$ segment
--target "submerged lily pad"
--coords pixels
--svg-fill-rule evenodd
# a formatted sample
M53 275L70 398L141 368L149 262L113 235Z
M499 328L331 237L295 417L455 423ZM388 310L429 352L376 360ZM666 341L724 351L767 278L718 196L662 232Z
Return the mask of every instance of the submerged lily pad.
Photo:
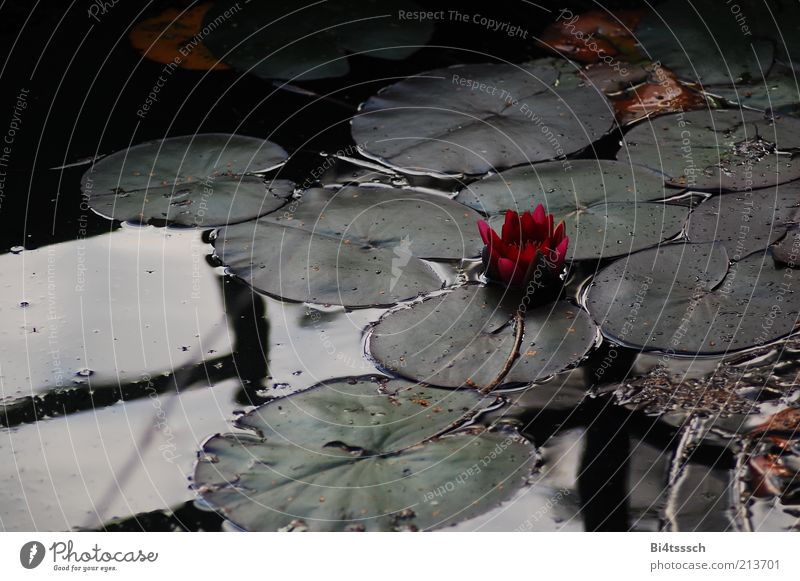
M514 327L512 319L521 301L520 296L501 287L469 285L388 314L373 327L369 342L372 355L385 368L402 376L430 384L448 387L472 386L485 387L497 377L514 351ZM527 384L544 379L578 362L594 344L597 338L597 329L583 310L564 301L529 308L525 316L524 333L519 355L500 385Z
M690 355L713 355L761 345L793 332L800 309L800 293L785 276L785 271L776 269L770 256L758 253L731 264L724 246L719 243L678 244L647 250L617 261L598 274L588 292L586 300L587 308L606 336L617 342L637 348Z
M270 79L309 80L344 76L350 71L347 55L355 53L382 59L399 60L406 58L427 42L433 31L432 21L423 19L400 19L399 14L420 11L419 6L407 0L338 0L334 2L317 2L303 6L291 0L242 3L235 0L218 0L206 15L205 25L214 29L204 40L211 51L224 62L240 70Z
M570 240L567 256L574 260L606 258L625 254L648 247L675 236L680 232L688 214L687 208L657 201L680 191L666 189L661 176L645 168L606 160L573 160L567 170L558 162L522 166L499 173L470 184L459 192L455 199L471 207L496 216L490 223L494 227L499 226L495 222L502 221L502 213L509 209L520 212L543 204L548 212L554 214L555 222L564 220Z
M469 390L451 391L436 390L400 380L388 380L379 388L369 381L335 380L304 392L270 402L237 420L237 427L254 431L259 435L219 434L205 442L193 479L202 498L238 526L248 530L268 531L283 530L340 531L424 530L443 527L476 516L512 497L526 482L536 457L534 448L513 432L499 433L476 427L463 429L464 424L493 401Z
M556 87L560 72L547 59L520 65L500 64L473 64L434 70L401 81L382 90L366 102L352 122L352 136L364 154L405 172L438 175L483 174L490 170L538 161L560 159L584 148L610 131L614 123L613 109L601 92L589 86Z
M81 188L88 203L97 213L115 220L145 222L152 221L189 226L216 226L251 219L279 208L293 191L294 184L287 180L265 181L262 177L251 175L277 168L287 160L287 153L278 145L257 138L225 134L199 134L146 142L108 156L95 163L82 177Z
M262 217L257 221L231 226L221 230L215 242L218 256L233 272L259 291L292 300L352 306L387 305L441 288L443 282L421 258L439 260L458 260L479 255L483 246L475 224L480 217L476 212L447 198L395 189L371 187L346 187L336 191L325 189L312 189L305 192L301 200L288 206L286 210Z
M684 80L709 85L727 85L762 78L773 62L774 48L770 40L744 34L740 23L730 11L730 6L711 0L669 0L659 4L656 9L647 13L636 28L635 33L644 53L668 67ZM764 10L763 5L755 10Z
M785 117L771 119L758 112L743 110L704 110L661 116L635 127L626 134L617 158L628 163L640 164L664 174L666 184L702 190L722 190L741 191L783 183L800 177L800 165L791 158L800 146L800 120Z
M710 242L716 240L722 241L731 260L737 261L756 251L762 250L785 235L789 226L797 222L800 217L800 182L790 182L776 187L731 194L717 195L703 202L691 212L688 224L687 235L691 242Z

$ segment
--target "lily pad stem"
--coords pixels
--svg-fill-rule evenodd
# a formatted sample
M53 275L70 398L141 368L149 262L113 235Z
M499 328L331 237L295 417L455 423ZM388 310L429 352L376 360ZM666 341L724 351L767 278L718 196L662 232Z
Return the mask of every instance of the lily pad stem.
M510 353L498 375L485 387L480 390L484 395L490 393L500 385L510 371L519 354L524 333L524 315L521 310L517 310L514 316L515 333L514 338L514 343Z

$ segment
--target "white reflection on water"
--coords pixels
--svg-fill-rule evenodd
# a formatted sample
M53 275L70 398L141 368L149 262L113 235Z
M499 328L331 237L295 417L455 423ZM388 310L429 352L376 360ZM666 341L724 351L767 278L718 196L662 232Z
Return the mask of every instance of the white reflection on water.
M158 229L151 227L126 227L108 234L59 244L25 252L0 256L0 395L5 399L76 385L90 378L93 385L128 383L190 363L202 361L212 349L218 356L231 352L218 275L202 259L209 247L199 242L200 232Z

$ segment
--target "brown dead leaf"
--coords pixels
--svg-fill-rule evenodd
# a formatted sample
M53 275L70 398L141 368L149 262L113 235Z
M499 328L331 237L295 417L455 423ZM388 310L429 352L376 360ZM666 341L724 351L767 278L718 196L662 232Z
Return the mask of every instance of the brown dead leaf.
M158 15L144 20L135 25L128 35L132 46L149 59L162 64L175 64L181 68L193 70L222 70L230 68L214 57L198 36L202 29L205 15L212 5L210 1L187 10L167 9Z

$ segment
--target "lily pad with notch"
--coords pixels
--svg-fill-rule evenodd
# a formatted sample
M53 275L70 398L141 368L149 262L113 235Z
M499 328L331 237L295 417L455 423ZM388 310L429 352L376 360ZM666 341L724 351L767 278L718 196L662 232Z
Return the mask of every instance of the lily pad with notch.
M797 223L800 216L800 182L789 182L778 186L745 192L725 194L714 196L704 201L691 212L687 228L687 237L692 242L711 242L717 240L724 243L730 260L737 261L753 253L764 249L785 235L788 228Z
M800 120L788 117L768 118L762 113L746 110L703 110L661 116L634 127L626 134L617 158L621 161L642 165L663 174L667 185L706 191L742 191L770 186L800 178L800 165L793 158L800 145Z
M699 244L673 244L643 251L613 263L596 276L586 296L586 306L606 337L633 348L685 355L717 355L761 345L791 333L795 327L800 308L800 292L782 287L784 272L776 268L768 255L759 252L732 264L723 244L716 242Z
M514 315L521 303L521 294L496 286L468 285L387 314L372 328L369 338L370 353L383 368L407 378L433 385L448 387L472 386L482 388L491 384L503 371L507 361L515 354L515 334ZM516 359L498 385L508 387L541 381L578 363L596 342L599 331L585 311L564 300L527 309L524 319L524 333Z
M390 188L349 186L336 190L319 188L307 190L300 200L281 211L263 217L258 220L228 227L220 231L214 242L217 255L230 271L261 292L291 300L350 306L388 305L442 288L443 281L424 260L457 261L479 255L483 246L475 225L480 216L473 210L444 197Z
M287 153L278 145L258 138L225 134L196 134L146 142L108 156L95 163L82 177L81 187L90 207L99 214L114 220L163 223L186 226L218 226L252 219L275 210L285 204L295 187L291 181L282 179L266 180L258 174L276 169L286 161Z
M205 16L206 27L215 25L214 32L203 40L214 55L230 66L266 79L311 80L345 76L349 71L348 55L355 53L382 59L401 60L411 55L425 44L433 33L433 23L425 19L399 20L398 13L417 13L419 6L407 0L344 0L317 2L302 6L291 0L274 0L241 4L233 0L220 0L215 3Z
M434 70L410 77L383 89L364 104L352 123L352 135L363 154L406 173L442 176L477 174L530 162L559 159L583 149L609 132L615 124L612 107L601 92L590 86L557 86L561 73L549 58L524 64L472 64Z
M516 167L474 182L463 188L454 199L492 216L489 224L497 229L506 210L522 211L543 204L548 212L554 214L556 222L564 220L569 238L568 257L573 260L610 258L646 248L680 234L689 210L684 206L662 203L665 197L678 194L680 190L665 188L661 175L643 167L604 160L572 160L567 170L559 161Z
M425 530L444 527L478 515L509 499L526 484L536 458L535 449L514 431L496 432L470 423L474 416L495 403L495 398L485 398L471 390L447 391L421 386L402 380L385 380L380 387L365 377L357 381L333 380L309 390L270 402L240 418L236 426L256 434L219 434L206 441L194 471L195 486L203 499L236 525L250 531L290 530L343 531Z

